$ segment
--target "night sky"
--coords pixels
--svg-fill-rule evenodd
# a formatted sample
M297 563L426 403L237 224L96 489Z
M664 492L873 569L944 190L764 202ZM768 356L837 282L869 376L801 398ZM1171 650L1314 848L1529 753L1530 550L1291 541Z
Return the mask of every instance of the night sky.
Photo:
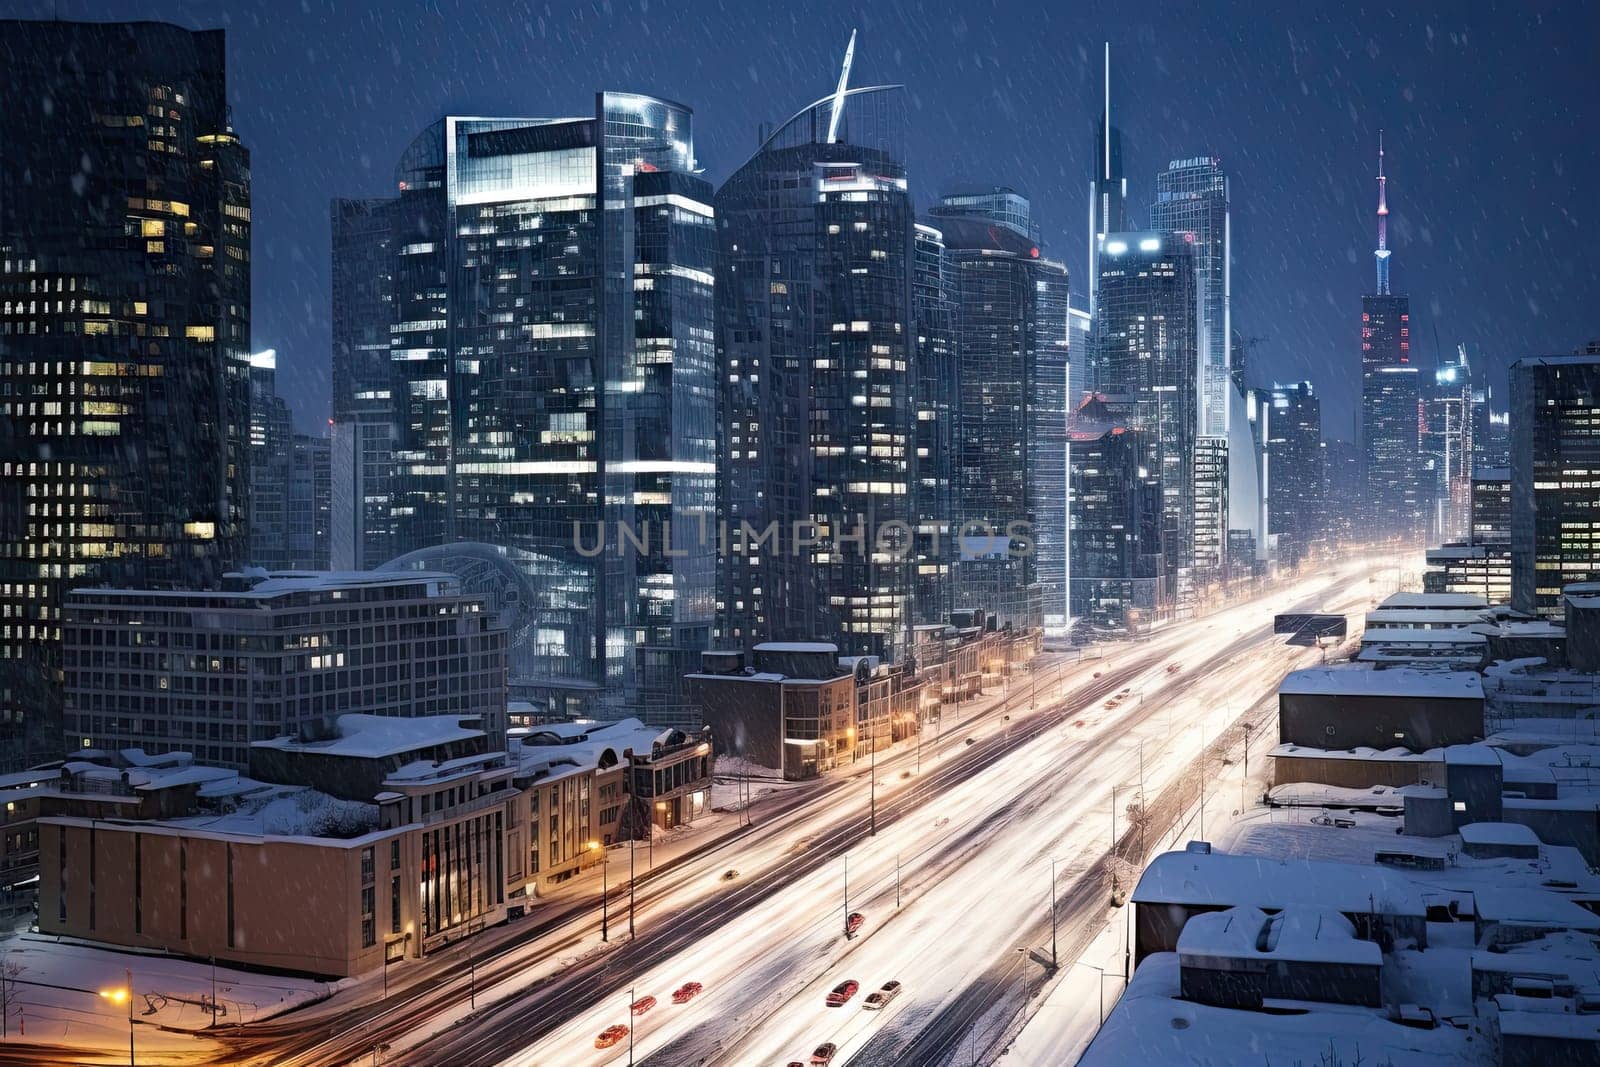
M1600 271L1596 195L1600 188L1600 5L1591 2L1358 6L1298 2L1273 12L1249 3L799 2L452 3L186 2L179 0L2 0L0 16L158 20L227 30L234 123L254 157L254 348L278 348L281 386L305 429L326 419L329 388L329 198L390 194L395 158L418 131L444 113L540 116L591 114L597 88L661 94L694 107L697 153L708 179L719 184L750 155L761 120L779 121L831 90L851 28L860 30L852 84L905 83L913 103L908 166L919 205L954 190L1010 184L1031 196L1048 255L1065 259L1081 293L1102 41L1113 47L1113 120L1122 128L1134 219L1146 222L1156 173L1170 158L1218 154L1233 181L1234 326L1263 340L1253 351L1252 384L1309 378L1325 399L1325 436L1349 437L1357 384L1359 299L1373 284L1375 138L1386 128L1395 291L1411 294L1413 351L1424 366L1462 340L1487 357L1503 407L1504 367L1524 353L1566 352L1600 333Z

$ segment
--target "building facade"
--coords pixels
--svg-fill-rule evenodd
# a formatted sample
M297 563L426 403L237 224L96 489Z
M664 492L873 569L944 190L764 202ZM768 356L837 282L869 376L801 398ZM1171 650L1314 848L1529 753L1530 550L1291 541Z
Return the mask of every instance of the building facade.
M1074 619L1095 630L1135 630L1156 620L1171 608L1170 583L1161 554L1162 492L1159 478L1147 464L1149 451L1147 432L1132 425L1130 418L1107 397L1092 394L1072 413L1070 502L1072 525L1070 571L1071 613Z
M248 153L229 126L223 31L192 32L164 23L29 22L0 20L0 84L8 101L33 101L0 112L0 457L0 757L19 763L59 756L62 613L67 589L96 579L191 587L214 581L247 556L250 311L250 182Z
M1068 616L1067 574L1066 437L1069 360L1068 274L1064 264L1041 257L1028 214L1028 200L1009 189L988 194L947 195L932 211L942 228L953 280L960 393L956 494L961 552L956 567L956 608L982 608L1019 627L1064 633Z
M1600 351L1569 356L1531 357L1516 361L1511 368L1511 604L1518 610L1550 618L1563 616L1562 589L1571 584L1600 580L1600 452Z
M450 575L394 573L230 575L229 587L212 592L86 588L68 594L66 615L65 746L68 751L138 747L154 754L183 750L213 765L246 768L252 743L284 736L315 736L340 715L356 712L403 717L455 713L480 715L491 738L504 737L506 707L506 633L478 599L463 595Z
M1185 236L1146 232L1108 234L1101 251L1097 287L1096 334L1106 392L1121 398L1132 428L1140 431L1147 450L1142 465L1160 482L1162 498L1160 538L1159 552L1176 597L1183 599L1191 585L1195 560L1194 468L1199 418L1199 371L1200 302L1192 242Z
M956 344L954 273L947 259L942 231L918 223L914 235L913 316L916 339L916 477L913 494L916 511L916 551L913 617L916 624L931 624L946 618L955 605L955 568L957 525L958 423L961 407L961 379Z
M829 638L847 652L896 659L904 653L913 620L913 539L917 396L912 309L915 221L902 154L906 102L900 86L852 89L814 103L777 129L716 193L718 236L717 340L723 443L718 469L718 510L728 540L718 579L718 642L746 649L759 640Z
M1267 438L1267 459L1270 476L1268 500L1268 524L1276 539L1279 561L1294 567L1323 539L1324 491L1321 439L1321 403L1309 381L1275 386L1270 394L1272 411Z
M1195 266L1201 297L1200 364L1201 434L1226 436L1230 415L1232 377L1229 364L1232 333L1231 308L1231 234L1228 179L1217 157L1204 156L1172 161L1156 178L1156 200L1151 206L1150 229L1193 235Z
M384 203L336 201L336 335L339 360L334 458L340 503L340 558L361 558L368 565L455 542L502 546L526 569L532 608L541 616L524 683L540 699L562 704L638 702L646 650L706 647L712 626L715 539L712 534L716 426L712 294L715 241L709 186L696 176L691 111L680 104L636 94L598 93L592 117L556 120L445 117L418 136L396 166L396 198ZM385 372L372 318L380 317L389 342ZM393 475L381 484L386 447Z

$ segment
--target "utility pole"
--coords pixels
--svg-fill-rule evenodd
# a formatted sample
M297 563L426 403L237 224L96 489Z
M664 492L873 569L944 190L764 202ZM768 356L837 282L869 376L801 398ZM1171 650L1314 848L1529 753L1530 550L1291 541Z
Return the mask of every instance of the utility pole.
M896 908L899 909L901 905L900 859L900 854L897 852L895 866L895 880Z
M843 854L844 880L844 906L845 928L848 932L849 920L848 885L848 853Z
M469 1010L475 1011L475 954L469 952Z
M1051 930L1052 939L1051 950L1052 971L1058 967L1058 942L1056 896L1056 860L1052 857L1051 862L1050 902Z
M127 1009L129 1044L129 1067L135 1067L134 1030L133 1005L134 992L130 969L125 969L125 975L127 986Z
M872 735L869 769L870 782L869 789L870 797L869 836L875 836L876 830L875 800L876 782L877 721L875 716L869 715L869 725Z
M1147 821L1146 814L1145 772L1143 738L1139 745L1140 773L1139 800L1140 810L1139 836L1140 858L1141 863L1147 854L1144 828Z
M634 918L635 914L636 854L636 835L630 835L630 867L629 890L629 913L628 920L630 941L635 935Z
M211 981L211 1004L212 1026L215 1027L217 1020L217 1002L216 969L215 958L213 954L210 959Z
M631 1023L633 1006L635 999L635 988L630 986L629 997L629 1010L630 1024L628 1028L629 1050L629 1067L633 1067L634 1061L634 1031L636 1027Z
M1205 826L1204 822L1205 812L1205 751L1204 730L1203 723L1199 728L1201 742L1199 756L1199 823L1200 839L1205 840Z

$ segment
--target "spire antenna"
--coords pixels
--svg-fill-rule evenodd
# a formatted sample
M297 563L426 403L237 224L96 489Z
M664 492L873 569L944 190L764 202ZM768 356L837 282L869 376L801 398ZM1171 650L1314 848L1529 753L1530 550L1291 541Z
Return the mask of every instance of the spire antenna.
M827 137L827 143L832 144L837 142L837 135L847 90L848 80L853 60L853 56L856 39L856 31L852 30L842 64L840 76L834 96Z
M1375 253L1377 280L1377 295L1386 295L1390 294L1389 261L1391 254L1387 247L1387 222L1388 210L1386 202L1386 177L1384 171L1383 131L1380 129L1378 141L1378 205L1377 209L1378 241Z

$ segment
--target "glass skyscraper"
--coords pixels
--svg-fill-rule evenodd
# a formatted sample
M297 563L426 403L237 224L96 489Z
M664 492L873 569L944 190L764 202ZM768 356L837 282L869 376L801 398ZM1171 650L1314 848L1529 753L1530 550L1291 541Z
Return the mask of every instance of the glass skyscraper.
M1193 236L1197 282L1201 290L1202 321L1200 334L1201 384L1201 434L1226 435L1228 427L1231 379L1229 361L1232 331L1231 316L1231 236L1228 180L1215 156L1173 160L1156 179L1157 198L1151 209L1150 229Z
M916 512L916 564L913 619L918 624L944 623L955 605L957 426L961 405L960 365L956 354L954 273L949 264L941 230L918 223L914 238L913 296L916 337L915 365L916 369L915 483L913 495Z
M1573 583L1600 581L1600 493L1596 487L1596 472L1600 470L1600 350L1582 354L1523 358L1512 365L1510 376L1511 420L1511 603L1515 609L1551 618L1563 618L1562 588Z
M248 154L228 123L224 34L162 23L0 22L0 313L0 751L14 764L61 755L62 607L67 589L104 583L192 587L210 585L247 554L250 315L250 179Z
M943 228L957 305L957 346L961 395L958 438L957 515L962 542L956 573L958 608L982 608L1020 626L1042 626L1064 632L1068 619L1066 469L1069 342L1068 273L1064 264L1041 257L1026 199L1007 189L988 194L946 196L931 212ZM1031 548L1005 535L1012 523L1027 524Z
M726 644L743 647L765 639L835 639L844 652L900 657L912 623L917 391L912 313L915 219L904 166L905 91L899 87L866 87L818 100L778 128L716 194L719 246L717 329L723 435L718 506L728 541L719 578L719 638Z
M1195 459L1199 417L1199 358L1200 306L1192 241L1186 235L1144 231L1108 234L1101 249L1095 321L1105 393L1126 408L1130 425L1143 432L1147 452L1145 465L1160 482L1162 497L1161 543L1158 551L1173 582L1172 595L1183 597L1195 560Z
M345 286L359 305L387 318L393 476L384 493L394 555L425 554L456 541L494 546L523 571L537 627L527 636L534 648L512 650L514 689L559 713L586 710L598 699L636 703L647 651L706 647L713 622L715 433L716 429L712 297L715 240L709 186L696 175L690 109L652 96L598 93L593 117L562 119L444 118L418 136L396 167L396 197L381 209L354 213L345 253L380 270L379 293ZM384 383L359 345L374 335L353 320L342 334L357 394L352 403L377 402ZM340 459L342 478L361 466L349 452Z
M1321 402L1308 380L1287 385L1275 385L1270 393L1271 415L1267 427L1266 451L1270 478L1268 498L1268 527L1275 539L1279 561L1290 567L1298 564L1322 537L1324 480L1321 441Z

